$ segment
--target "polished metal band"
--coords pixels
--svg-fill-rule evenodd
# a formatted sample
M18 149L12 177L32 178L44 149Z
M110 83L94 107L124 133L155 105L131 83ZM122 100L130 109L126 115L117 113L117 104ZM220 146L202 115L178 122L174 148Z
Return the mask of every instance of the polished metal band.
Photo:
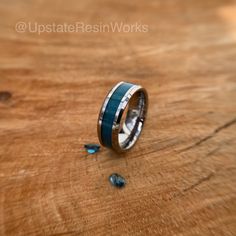
M147 111L148 103L148 96L146 90L140 86L129 83L124 82L120 82L110 91L105 99L99 114L97 127L98 131L98 136L101 144L118 152L123 152L128 150L133 147L137 140L142 130L146 115Z

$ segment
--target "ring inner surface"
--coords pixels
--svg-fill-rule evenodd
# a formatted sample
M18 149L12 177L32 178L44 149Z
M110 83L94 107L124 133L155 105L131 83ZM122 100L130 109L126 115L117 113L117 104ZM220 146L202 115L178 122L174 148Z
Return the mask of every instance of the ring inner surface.
M146 109L146 99L145 95L143 91L136 91L138 92L134 93L124 111L120 122L120 127L118 137L119 144L122 149L128 149L133 146L141 132L145 118Z

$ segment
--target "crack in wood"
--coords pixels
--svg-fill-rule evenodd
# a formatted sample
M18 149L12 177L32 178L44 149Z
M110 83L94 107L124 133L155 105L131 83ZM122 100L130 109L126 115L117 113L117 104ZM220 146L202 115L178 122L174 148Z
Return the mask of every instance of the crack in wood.
M181 150L181 152L183 152L196 147L207 141L212 138L218 133L223 130L235 124L236 122L236 118L233 119L225 123L221 126L220 126L213 131L212 133L201 139L192 145L189 146Z
M198 186L202 183L211 179L214 175L214 173L210 173L209 175L200 179L195 183L188 187L184 189L183 188L183 192L186 192L193 189Z
M211 156L218 152L221 148L221 146L219 146L217 147L205 155L207 156Z

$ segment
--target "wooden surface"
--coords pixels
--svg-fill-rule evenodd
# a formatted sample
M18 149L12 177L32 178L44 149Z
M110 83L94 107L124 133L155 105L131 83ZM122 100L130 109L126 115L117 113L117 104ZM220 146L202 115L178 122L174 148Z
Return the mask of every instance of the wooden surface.
M79 1L74 0L64 1L17 1L1 0L0 5L0 162L0 235L221 235L235 235L236 231L236 40L236 2L219 0L177 1L93 1L89 0ZM87 155L82 146L87 142L98 142L96 130L97 116L104 97L109 89L119 81L126 81L143 85L149 92L150 104L147 122L143 133L136 147L125 155L119 156L104 148L96 155ZM149 32L131 33L40 33L16 33L15 24L20 21L36 22L40 24L84 22L90 24L121 22L132 24L139 22L149 26ZM126 177L128 183L124 189L115 189L108 183L108 176L113 172L117 172Z

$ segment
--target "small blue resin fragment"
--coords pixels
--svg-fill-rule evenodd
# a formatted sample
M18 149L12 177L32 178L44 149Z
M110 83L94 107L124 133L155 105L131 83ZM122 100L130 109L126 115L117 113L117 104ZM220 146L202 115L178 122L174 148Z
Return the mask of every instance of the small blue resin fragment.
M100 147L100 145L96 144L85 144L84 146L87 151L89 154L93 154L99 151Z
M120 175L116 173L114 173L110 175L109 178L110 183L114 186L120 188L124 187L126 183L126 180Z

